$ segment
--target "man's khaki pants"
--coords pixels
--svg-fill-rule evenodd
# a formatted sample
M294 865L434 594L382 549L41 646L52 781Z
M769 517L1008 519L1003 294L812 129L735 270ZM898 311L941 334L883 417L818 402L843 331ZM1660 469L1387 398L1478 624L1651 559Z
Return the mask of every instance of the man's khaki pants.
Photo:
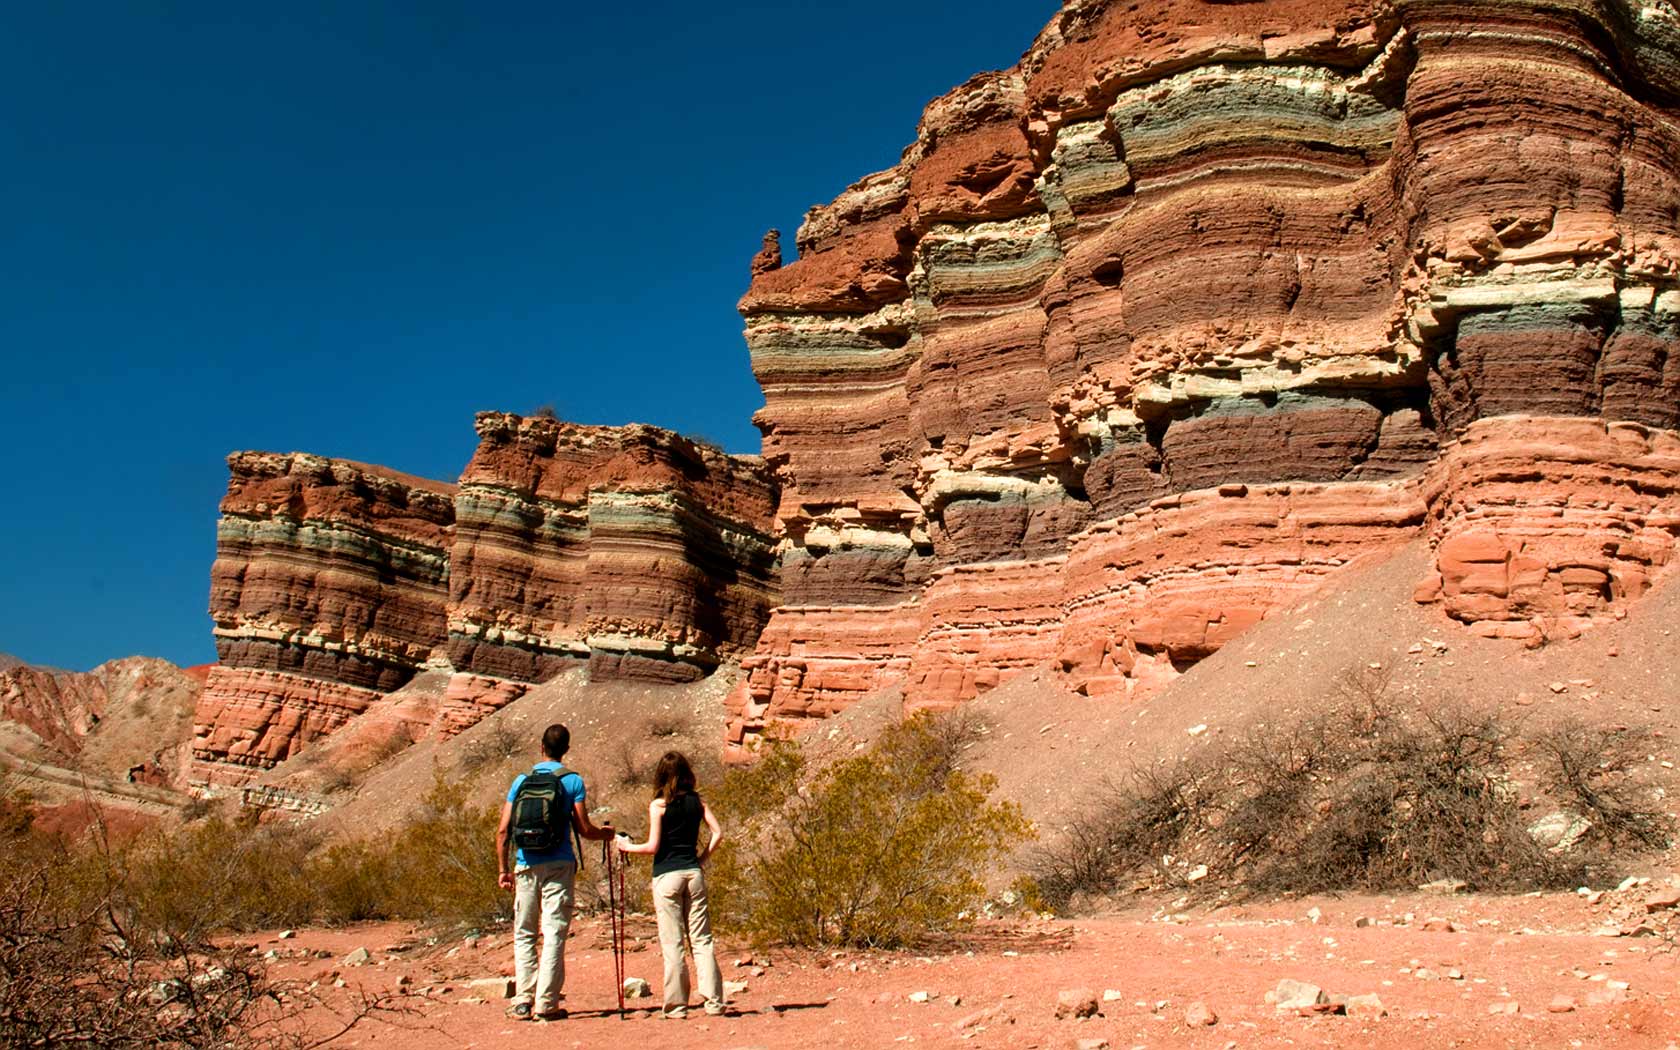
M534 1013L543 1014L556 1010L564 983L564 950L572 914L576 865L572 860L524 867L516 871L514 926L516 989L515 1002L531 1003ZM542 943L540 967L537 946L540 933Z
M707 1013L715 1014L723 1012L722 981L710 928L705 878L700 868L691 868L666 873L653 879L652 892L663 957L663 1011L666 1016L680 1017L685 1014L689 993L688 977L683 955L684 932L694 955L697 980Z

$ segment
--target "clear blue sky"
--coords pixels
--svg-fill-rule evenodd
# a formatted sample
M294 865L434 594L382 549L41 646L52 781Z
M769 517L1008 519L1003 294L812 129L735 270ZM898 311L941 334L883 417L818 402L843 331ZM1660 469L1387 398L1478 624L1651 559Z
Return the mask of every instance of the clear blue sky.
M550 3L13 4L0 43L0 252L0 451L5 493L0 525L0 652L75 670L136 652L188 664L214 659L205 607L226 452L234 449L309 450L452 480L473 451L473 412L553 405L562 417L593 423L650 422L709 437L738 452L759 448L749 417L759 404L734 309L763 230L780 226L788 254L803 209L897 159L925 102L978 71L1012 64L1057 6L1055 0L912 0L899 4Z

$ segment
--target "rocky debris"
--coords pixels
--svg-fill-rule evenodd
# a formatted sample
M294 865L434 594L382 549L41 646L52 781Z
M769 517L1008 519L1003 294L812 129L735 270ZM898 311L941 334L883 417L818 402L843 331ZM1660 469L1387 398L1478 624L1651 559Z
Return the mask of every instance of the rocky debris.
M1092 990L1087 988L1064 989L1057 994L1054 1015L1058 1019L1093 1017L1099 1013L1098 995Z
M1218 1017L1213 1009L1198 999L1189 1004L1185 1012L1185 1024L1190 1027L1212 1026L1218 1023Z
M1573 1012L1577 1007L1575 998L1565 995L1560 995L1553 998L1547 1005L1547 1011L1551 1013L1566 1013Z
M294 930L288 929L278 932L276 939L279 940L286 940L294 938L296 934Z
M1105 989L1101 996L1101 1001L1105 1003L1120 1001L1124 999L1124 994L1120 991L1116 989Z
M913 1003L928 1003L932 997L931 993L925 990L920 990L909 993L908 1000Z
M1489 1005L1487 1012L1491 1015L1503 1015L1508 1016L1517 1015L1520 1011L1520 1004L1514 1000L1503 1000Z
M350 966L362 966L368 964L371 958L369 951L364 947L358 947L347 954L342 961L343 965Z
M646 980L638 977L626 977L622 987L625 998L646 998L652 995L651 987Z

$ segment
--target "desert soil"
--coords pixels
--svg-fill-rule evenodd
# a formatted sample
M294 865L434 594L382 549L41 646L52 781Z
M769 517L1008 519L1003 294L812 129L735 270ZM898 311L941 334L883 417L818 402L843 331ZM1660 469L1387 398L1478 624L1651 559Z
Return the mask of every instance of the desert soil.
M381 990L412 989L416 1013L394 1025L373 1021L335 1045L433 1050L449 1047L884 1047L1074 1048L1083 1040L1104 1040L1112 1048L1285 1046L1386 1048L1537 1047L1670 1048L1680 1036L1680 957L1663 937L1610 936L1611 911L1635 911L1640 889L1590 903L1579 895L1342 897L1182 912L1147 907L1093 918L987 922L969 938L928 954L759 950L723 939L719 955L726 979L746 982L728 1017L665 1021L647 1009L655 999L632 1000L627 1018L617 1015L608 927L597 917L579 917L568 953L567 1020L535 1025L506 1019L501 991L468 983L512 971L510 937L504 928L470 942L395 923L255 937L256 950L276 950L275 976ZM1265 998L1283 977L1314 983L1332 995L1377 994L1388 1013L1379 1017L1281 1015ZM659 988L659 955L650 920L633 917L627 971ZM1054 1015L1058 991L1081 987L1107 997L1095 1018L1059 1021ZM1212 1008L1217 1024L1191 1027L1185 1010L1196 1001ZM368 965L346 966L342 958L360 946L372 953ZM1513 1002L1516 1013L1491 1012Z

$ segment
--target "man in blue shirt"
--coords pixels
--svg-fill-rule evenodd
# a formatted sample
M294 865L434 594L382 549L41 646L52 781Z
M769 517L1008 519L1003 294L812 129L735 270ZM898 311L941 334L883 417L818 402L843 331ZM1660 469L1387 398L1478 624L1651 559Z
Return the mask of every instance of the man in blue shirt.
M577 859L574 854L569 826L554 847L540 851L513 848L510 865L511 832L515 799L528 774L519 775L508 790L497 834L499 885L516 893L514 906L516 995L507 1015L518 1019L556 1020L566 1016L566 1011L558 1005L564 982L564 948L572 913ZM588 814L584 781L576 772L564 771L559 779L570 806L570 823L583 838L610 841L614 833L612 826L595 826ZM562 761L569 747L569 729L560 723L547 727L541 741L543 759L532 768L533 773L554 773L563 771ZM542 942L540 965L538 958L539 934Z

